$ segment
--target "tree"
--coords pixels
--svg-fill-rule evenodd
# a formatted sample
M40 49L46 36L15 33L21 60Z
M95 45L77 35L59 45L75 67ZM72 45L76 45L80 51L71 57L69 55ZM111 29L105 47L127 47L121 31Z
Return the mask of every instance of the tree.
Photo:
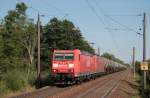
M118 58L117 58L112 54L107 53L103 53L103 55L101 55L101 56L111 60L119 63L124 64L124 62Z
M111 54L107 53L103 53L102 57L104 57L111 60L115 61L115 56Z
M59 20L55 17L49 21L43 29L44 29L42 35L42 55L41 60L42 58L43 62L47 62L44 60L49 60L50 57L49 54L52 54L53 49L60 49L65 50L70 49L70 50L74 49L78 49L86 51L92 53L94 53L94 50L83 37L79 29L77 27L76 28L72 22L66 19L64 20Z
M135 61L135 69L137 73L142 74L141 72L140 65L140 61Z
M3 41L3 53L6 55L2 55L4 56L0 58L3 59L3 62L1 62L3 66L3 70L7 72L8 71L15 68L22 68L24 71L24 68L27 68L28 70L28 75L30 71L29 70L30 66L33 65L34 56L35 52L36 42L37 37L36 36L36 25L30 20L28 18L26 14L27 6L25 5L26 4L22 2L17 4L15 10L11 10L7 12L9 13L5 16L4 20L3 29L1 30L1 34Z
M28 20L24 31L21 31L20 34L16 33L17 35L16 34L17 38L16 39L17 43L18 43L22 46L23 46L27 54L26 56L24 53L24 57L26 57L28 61L28 73L27 77L29 75L31 67L32 64L33 66L33 62L35 54L35 50L37 42L37 36L35 26L32 22L29 21Z

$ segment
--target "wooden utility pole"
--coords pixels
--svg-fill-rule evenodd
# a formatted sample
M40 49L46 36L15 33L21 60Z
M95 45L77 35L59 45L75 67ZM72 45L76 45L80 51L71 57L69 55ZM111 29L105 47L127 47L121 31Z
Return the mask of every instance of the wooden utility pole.
M133 67L134 77L135 79L135 47L133 47L133 56L132 63Z
M38 56L37 69L37 76L38 82L38 86L40 86L41 77L40 68L41 67L40 64L40 14L38 13L37 27L38 33Z
M144 13L144 15L143 19L144 17L143 22L143 62L147 61L146 60L146 13ZM146 80L146 70L144 70L144 89L146 89L146 83L147 85Z

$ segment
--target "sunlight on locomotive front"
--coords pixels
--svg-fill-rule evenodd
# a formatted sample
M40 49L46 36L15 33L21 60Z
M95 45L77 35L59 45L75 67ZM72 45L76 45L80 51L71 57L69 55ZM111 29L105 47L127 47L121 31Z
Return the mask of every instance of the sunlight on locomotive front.
M52 71L54 73L73 73L74 71L74 62L73 64L74 58L74 53L72 52L63 52L55 51L53 55Z

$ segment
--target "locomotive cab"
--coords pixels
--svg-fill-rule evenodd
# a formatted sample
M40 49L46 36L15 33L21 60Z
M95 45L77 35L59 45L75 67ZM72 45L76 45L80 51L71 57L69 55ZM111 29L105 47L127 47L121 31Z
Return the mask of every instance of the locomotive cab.
M52 72L55 73L73 73L74 71L74 53L72 52L62 52L56 51L55 53L54 51L53 57L52 68Z
M76 65L75 62L75 51L73 50L54 50L53 54L52 67L52 73L56 80L56 83L59 84L68 84L73 82L74 81L75 65Z

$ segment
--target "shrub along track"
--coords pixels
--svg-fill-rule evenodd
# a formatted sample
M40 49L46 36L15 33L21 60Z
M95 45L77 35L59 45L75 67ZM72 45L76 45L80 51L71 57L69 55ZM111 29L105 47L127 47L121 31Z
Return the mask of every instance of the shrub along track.
M100 78L94 79L96 80L89 81L85 83L79 84L81 85L76 85L65 87L49 87L42 89L40 89L36 91L29 93L22 94L14 97L9 97L12 98L107 98L109 94L110 95L112 90L119 84L121 80L127 76L128 70L124 70L126 71L123 71L107 75Z

